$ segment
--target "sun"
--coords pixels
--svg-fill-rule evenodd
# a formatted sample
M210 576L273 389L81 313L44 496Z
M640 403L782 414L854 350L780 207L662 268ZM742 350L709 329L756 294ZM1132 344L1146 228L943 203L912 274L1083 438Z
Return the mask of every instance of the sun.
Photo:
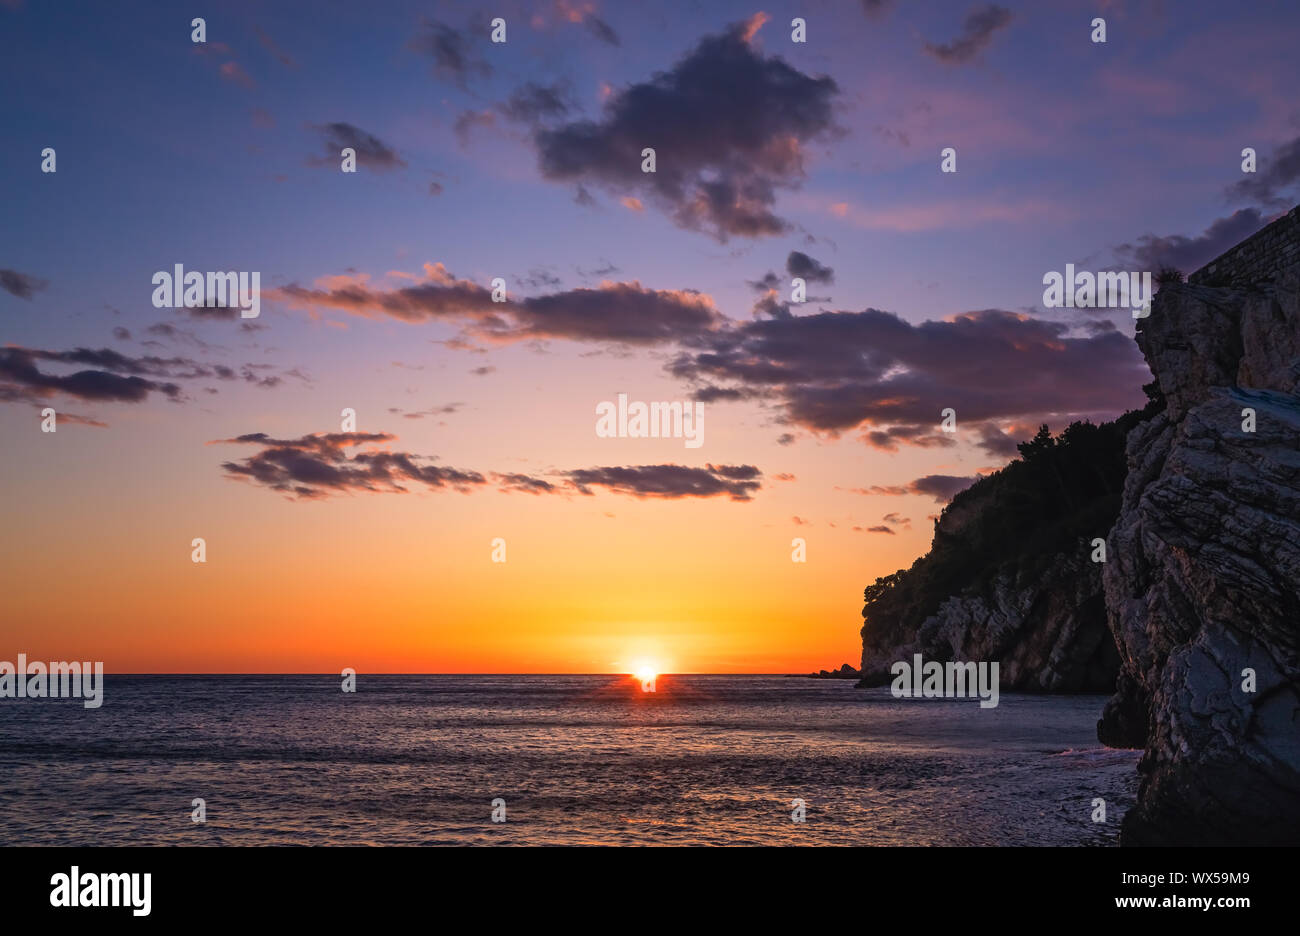
M661 673L662 668L659 661L647 658L639 658L631 668L631 677L640 683L643 692L655 692L656 681Z

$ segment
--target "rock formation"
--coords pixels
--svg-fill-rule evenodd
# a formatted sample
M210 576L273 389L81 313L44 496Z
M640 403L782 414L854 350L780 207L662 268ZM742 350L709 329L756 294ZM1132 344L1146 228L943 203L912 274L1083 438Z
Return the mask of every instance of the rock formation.
M1107 626L1100 563L1093 563L1091 541L1109 530L1118 514L1124 475L1124 438L1143 413L1132 413L1106 425L1074 424L1055 439L1044 428L1034 440L1021 446L1022 458L955 496L938 520L931 550L910 568L880 579L865 592L861 686L885 685L891 681L890 666L919 652L927 661L998 661L1003 690L1113 692L1120 660Z
M1110 535L1103 581L1111 628L1123 662L1116 690L1097 727L1100 740L1114 746L1144 746L1138 805L1125 816L1121 840L1126 844L1295 844L1300 841L1300 209L1295 210L1182 283L1163 286L1148 317L1139 322L1138 343L1157 380L1167 408L1130 432L1127 445L1128 470L1120 515Z

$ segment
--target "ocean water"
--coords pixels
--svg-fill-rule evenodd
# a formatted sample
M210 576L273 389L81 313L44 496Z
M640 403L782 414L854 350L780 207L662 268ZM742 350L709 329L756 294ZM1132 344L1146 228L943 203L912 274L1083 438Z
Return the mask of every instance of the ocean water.
M1136 792L1138 752L1106 750L1094 738L1103 697L1002 694L998 708L980 710L977 700L900 700L884 689L857 690L847 681L755 676L661 676L652 695L626 676L362 676L356 694L343 694L335 676L107 677L104 705L89 711L77 700L0 700L0 844L598 844L1111 845ZM193 799L206 800L206 824L191 822ZM492 800L506 800L506 822L492 823ZM1092 822L1095 798L1106 800L1107 822ZM805 803L805 822L790 819L796 797Z

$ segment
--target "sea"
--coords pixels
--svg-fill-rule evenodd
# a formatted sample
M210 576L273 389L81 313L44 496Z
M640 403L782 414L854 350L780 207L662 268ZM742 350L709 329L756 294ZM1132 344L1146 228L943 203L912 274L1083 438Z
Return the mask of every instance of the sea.
M340 676L106 676L103 706L87 710L78 699L0 699L0 845L990 845L1115 846L1123 813L1135 802L1139 752L1102 748L1094 733L1104 696L1001 694L997 708L979 708L978 699L895 699L887 689L857 690L851 681L745 675L664 675L649 693L631 677L602 675L358 675L353 693L344 693Z

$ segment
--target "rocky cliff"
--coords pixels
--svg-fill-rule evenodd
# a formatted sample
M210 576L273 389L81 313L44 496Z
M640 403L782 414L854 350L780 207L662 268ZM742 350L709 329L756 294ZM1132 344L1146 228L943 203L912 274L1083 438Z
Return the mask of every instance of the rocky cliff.
M910 568L879 579L865 591L861 686L888 685L891 665L919 653L928 661L999 661L1001 688L1025 691L1113 691L1120 660L1108 628L1100 564L1092 562L1092 539L1106 535L1118 515L1125 472L1123 440L1144 414L1134 413L1100 426L1077 422L1054 439L1044 428L1032 442L1021 445L1022 458L955 496L937 521L931 550Z
M1299 208L1182 283L1163 286L1149 316L1139 322L1138 341L1167 404L1164 411L1133 429L1127 441L1128 470L1119 517L1109 537L1103 580L1109 623L1123 662L1117 688L1098 725L1099 738L1108 745L1144 747L1138 805L1125 816L1121 841L1127 844L1300 843L1300 222Z

